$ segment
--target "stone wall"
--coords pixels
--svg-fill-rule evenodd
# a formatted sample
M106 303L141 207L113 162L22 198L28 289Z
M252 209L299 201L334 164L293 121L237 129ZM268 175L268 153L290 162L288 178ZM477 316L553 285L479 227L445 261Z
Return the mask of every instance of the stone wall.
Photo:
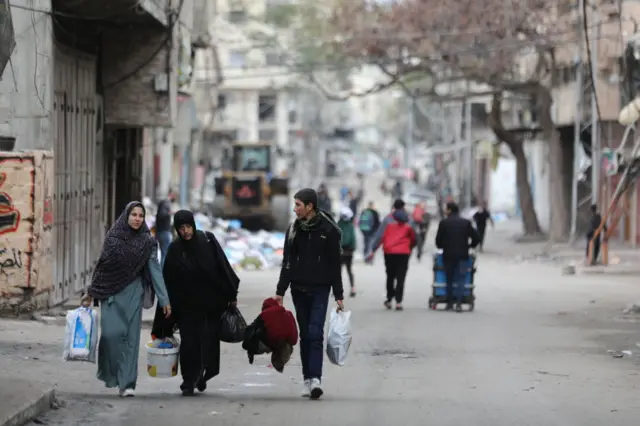
M21 152L0 152L0 313L19 313L32 310L47 304L49 293L53 286L52 268L53 230L54 221L53 212L54 163L52 151L25 151Z
M171 43L166 30L136 26L131 28L120 28L104 31L103 36L102 77L104 85L105 123L116 126L157 127L173 127L176 121L176 102L177 94L175 66L177 59L176 49L168 49ZM169 92L155 92L154 82L157 77L167 74L169 68Z

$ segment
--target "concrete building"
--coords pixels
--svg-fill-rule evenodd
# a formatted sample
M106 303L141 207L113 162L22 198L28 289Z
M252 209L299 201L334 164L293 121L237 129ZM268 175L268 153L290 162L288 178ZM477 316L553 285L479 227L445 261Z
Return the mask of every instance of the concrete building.
M224 77L216 95L213 117L215 132L210 135L212 141L268 141L274 143L274 149L282 153L288 152L301 136L300 99L296 75L291 72L291 65L285 56L286 50L287 34L285 30L265 22L265 17L269 12L269 8L279 6L267 1L254 1L238 2L231 0L218 1L217 17L214 27L214 38L219 55L221 71ZM280 163L275 173L284 172L287 163Z
M12 265L22 265L27 273L5 273L0 276L0 308L14 311L63 302L84 290L90 281L105 232L129 201L141 198L143 177L143 128L148 127L172 128L177 122L178 85L181 71L177 64L186 51L171 47L186 45L191 27L182 22L193 6L192 0L152 1L120 0L116 1L90 0L79 3L67 0L11 1L5 1L3 12L10 13L16 45L0 78L0 140L10 142L2 146L2 177L0 201L8 225L1 231L0 250L7 255L19 250L22 257L11 260ZM28 176L32 177L31 190L27 189Z

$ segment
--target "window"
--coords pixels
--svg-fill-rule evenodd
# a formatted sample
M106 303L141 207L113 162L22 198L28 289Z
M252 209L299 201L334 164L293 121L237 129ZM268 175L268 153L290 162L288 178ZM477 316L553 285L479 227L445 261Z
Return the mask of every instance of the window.
M233 68L245 68L246 66L246 54L245 52L237 51L231 51L229 54L229 66Z
M284 63L282 55L276 52L267 52L265 55L265 64L268 66L282 66Z
M258 137L259 141L264 142L275 142L277 137L277 134L275 130L260 129L258 135Z
M228 21L231 23L238 24L245 23L247 20L247 15L246 10L242 9L237 9L229 11L228 17Z
M219 93L217 97L217 106L216 104L217 109L221 110L226 109L228 101L227 96L227 95L223 93Z
M275 95L259 95L258 110L259 121L263 122L268 121L275 121L276 110L277 96Z

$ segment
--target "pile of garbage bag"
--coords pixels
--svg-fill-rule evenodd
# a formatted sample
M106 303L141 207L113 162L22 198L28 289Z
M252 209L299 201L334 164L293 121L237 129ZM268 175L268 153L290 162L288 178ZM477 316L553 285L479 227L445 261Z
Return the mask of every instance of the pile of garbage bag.
M193 212L197 230L211 231L220 243L232 267L237 270L262 270L281 266L285 237L284 232L272 232L264 231L252 232L242 228L242 223L237 220L225 220L213 218L199 212ZM146 197L143 202L148 213L145 219L150 229L154 230L156 206Z

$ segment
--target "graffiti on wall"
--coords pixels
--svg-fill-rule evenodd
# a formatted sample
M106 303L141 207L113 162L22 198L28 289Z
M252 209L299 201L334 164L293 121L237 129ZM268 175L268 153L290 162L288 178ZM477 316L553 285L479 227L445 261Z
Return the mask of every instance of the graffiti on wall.
M3 172L0 175L0 235L8 233L17 232L20 222L21 215L19 210L14 206L12 197L6 192L2 191L7 179L7 174Z
M12 249L0 249L0 277L5 278L5 279L14 274L18 270L23 270L22 251L14 248Z

